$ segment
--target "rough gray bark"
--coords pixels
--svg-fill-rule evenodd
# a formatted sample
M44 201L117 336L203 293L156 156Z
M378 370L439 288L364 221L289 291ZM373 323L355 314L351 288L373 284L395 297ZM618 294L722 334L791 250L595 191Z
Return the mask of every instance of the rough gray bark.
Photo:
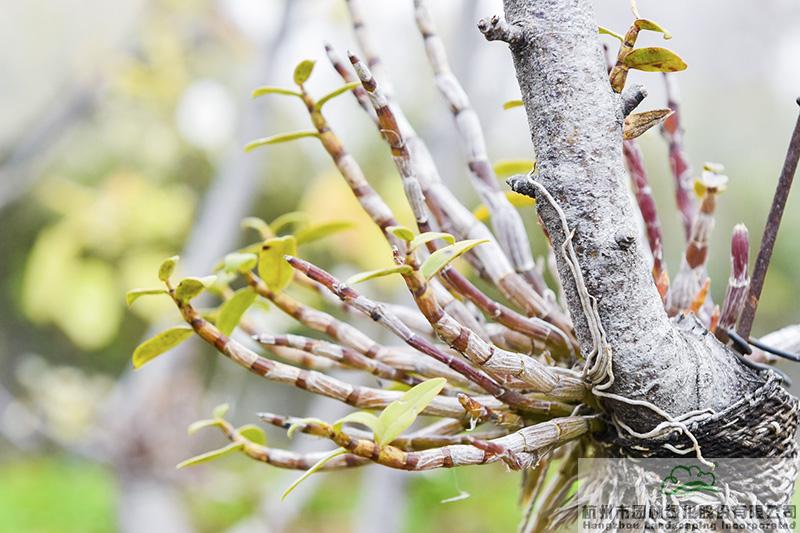
M625 186L626 180L622 150L623 100L611 90L590 0L504 0L506 21L494 20L480 25L487 37L509 42L526 111L537 162L536 180L544 186L563 209L570 230L575 230L573 243L588 292L597 299L599 316L613 354L614 393L633 399L647 400L675 417L700 408L722 409L755 387L758 377L740 363L733 354L689 318L675 323L666 315L648 267ZM558 268L583 353L590 353L593 346L573 278L563 255L556 253ZM614 414L636 429L648 429L663 419L651 410L618 404L614 406ZM537 201L538 212L558 251L565 235L557 212L544 201ZM523 179L514 184L520 192L533 193L533 187Z

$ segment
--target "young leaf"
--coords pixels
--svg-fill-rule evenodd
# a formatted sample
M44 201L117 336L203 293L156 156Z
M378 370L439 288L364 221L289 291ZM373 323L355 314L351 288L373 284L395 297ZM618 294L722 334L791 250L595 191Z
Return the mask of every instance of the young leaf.
M263 95L270 94L274 94L289 95L298 97L302 97L302 94L296 91L291 90L277 87L266 86L262 86L257 88L252 91L252 97L254 98L259 97Z
M336 421L333 426L336 431L341 431L344 424L349 423L362 425L374 431L378 427L379 421L378 417L371 413L364 411L358 411L349 414L346 416Z
M304 60L299 63L296 67L294 71L293 76L294 81L297 85L301 86L307 81L311 74L315 65L315 61L311 60Z
M226 415L230 408L230 405L226 402L215 407L212 412L212 416L216 419L222 419Z
M319 240L340 232L344 231L353 227L353 223L348 221L332 221L308 227L301 230L296 233L296 237L298 245L305 244Z
M187 325L182 325L168 329L145 341L135 349L132 357L133 367L137 369L156 357L178 345L192 335L193 331L191 327Z
M297 431L302 429L311 423L326 425L325 422L317 418L309 417L311 418L306 418L296 419L290 426L287 431L287 436L290 440Z
M318 100L315 105L315 110L320 110L324 105L326 103L332 99L346 92L354 89L361 86L361 83L358 81L348 83L341 87L325 95Z
M662 33L665 40L668 40L672 38L671 34L666 30L658 24L650 20L646 19L637 19L634 23L634 25L641 30L646 30L658 32Z
M212 275L201 278L192 277L182 279L175 290L175 297L181 302L186 303L197 296L214 283L217 277Z
M224 261L224 271L231 273L244 273L254 269L258 262L258 256L253 253L239 253L235 252L226 255Z
M411 241L415 236L414 232L410 229L404 226L388 226L386 229L387 231L396 237L407 242Z
M655 72L672 72L684 70L688 67L685 62L676 54L670 50L658 47L647 47L635 49L626 55L624 61L625 65L632 69Z
M308 214L300 211L292 211L279 216L272 220L269 226L270 230L277 235L281 230L290 225L294 225L298 228L302 228L308 225L310 216Z
M178 470L189 466L193 466L199 464L209 462L232 452L240 450L244 445L240 443L230 443L225 447L207 452L193 457L179 463L176 467Z
M505 191L505 196L514 207L531 207L535 205L535 200L527 196L511 191ZM481 204L473 210L473 214L479 221L485 221L489 219L490 215L488 207L485 204Z
M608 35L613 37L621 42L624 42L624 37L621 35L609 29L599 25L598 29L598 33Z
M258 295L249 287L245 287L236 291L233 296L224 302L221 307L219 313L216 323L217 328L225 335L230 335L238 324L242 316L255 300Z
M504 103L503 106L503 110L507 110L518 107L522 107L524 104L522 100L520 99L513 99L515 100L510 100Z
M428 257L422 265L420 269L424 277L429 280L454 260L476 246L489 241L485 239L472 239L458 242L452 245L439 249Z
M446 378L435 378L420 383L409 390L398 400L393 402L386 407L378 418L378 424L373 430L375 434L376 442L381 447L391 442L401 435L407 428L411 426L418 416L433 400L441 391L447 383Z
M237 429L237 431L241 436L254 443L260 445L266 445L267 441L266 435L263 429L253 424L247 424Z
M285 236L269 239L263 244L259 259L258 269L259 275L267 285L270 290L274 292L280 292L289 285L293 276L293 269L284 258L285 254L295 256L297 253L297 240L292 236Z
M522 159L520 160L502 160L495 163L494 168L495 174L499 177L504 177L519 174L527 174L535 168L535 160L528 160Z
M395 266L359 273L348 278L345 283L348 285L352 285L373 279L386 276L397 273L402 274L406 274L412 272L413 269L408 265L395 265Z
M274 235L269 226L265 221L257 217L246 217L241 221L240 226L244 229L252 229L256 231L261 235L262 239L266 239L274 236Z
M308 137L314 137L319 138L319 133L311 130L306 130L295 132L275 135L273 136L257 139L247 144L244 149L247 153L259 147L272 144L276 144L291 141L297 139Z
M302 475L285 490L281 497L282 502L299 484L324 466L328 462L336 457L348 453L345 449L340 448L333 451L321 459Z
M451 244L455 244L455 237L448 233L440 232L425 232L413 238L409 244L409 250L415 250L418 246L423 245L431 241L439 239L443 240Z
M663 122L673 111L669 109L659 109L637 113L632 113L624 119L623 128L623 137L627 140L633 139L639 136L649 129Z
M204 419L191 423L187 429L187 434L191 435L195 433L201 429L208 427L219 426L221 425L221 420L217 419Z
M168 292L164 289L132 289L126 293L126 301L128 306L132 305L139 297L147 295L168 294Z
M179 256L172 256L172 257L165 259L161 264L159 268L158 276L160 281L164 282L168 281L174 270L179 259Z

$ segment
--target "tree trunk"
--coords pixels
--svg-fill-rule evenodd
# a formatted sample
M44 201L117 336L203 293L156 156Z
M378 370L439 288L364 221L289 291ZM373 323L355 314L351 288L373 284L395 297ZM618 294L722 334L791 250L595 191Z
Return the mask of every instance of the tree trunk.
M622 152L622 99L610 86L590 0L504 0L506 22L493 20L492 28L482 28L487 37L509 41L538 164L533 178L547 190L563 212L568 229L564 228L558 212L531 181L520 179L511 185L519 191L537 197L538 212L558 253L569 230L574 232L572 245L588 294L597 300L597 315L612 356L613 382L608 391L623 397L653 404L649 407L607 399L603 405L619 420L639 431L645 431L664 421L663 411L675 417L701 409L724 410L763 385L764 380L738 360L737 355L720 343L690 316L671 321L665 312L648 267L625 185L627 179ZM568 305L584 354L590 354L597 345L566 254L556 253L560 277L565 289Z

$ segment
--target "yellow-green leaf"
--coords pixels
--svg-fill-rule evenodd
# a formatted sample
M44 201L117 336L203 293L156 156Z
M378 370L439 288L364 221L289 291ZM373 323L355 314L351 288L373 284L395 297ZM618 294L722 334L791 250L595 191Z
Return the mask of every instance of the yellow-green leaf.
M175 297L180 301L186 303L197 296L214 283L217 277L212 275L201 278L194 277L190 277L182 279L175 290Z
M613 37L621 42L624 42L624 37L621 35L609 29L599 25L598 29L598 33L608 35Z
M505 196L514 207L530 207L535 206L535 200L528 196L517 193L513 191L505 191ZM490 217L490 213L488 208L485 204L481 204L473 210L473 214L479 221L487 221Z
M311 74L313 70L315 64L315 60L304 60L299 63L296 67L294 71L293 76L294 82L298 85L303 85L307 81Z
M485 239L475 239L469 240L461 241L438 250L429 256L422 265L420 270L424 277L429 280L445 267L457 258L470 250L476 246L489 241Z
M325 95L318 100L315 105L315 110L320 110L324 105L326 103L332 99L346 92L354 89L361 86L361 83L357 81L348 83L341 87Z
M329 236L352 228L354 223L347 221L333 221L310 226L299 231L295 234L298 245L313 242L325 238Z
M685 62L676 54L670 50L658 47L648 47L635 49L626 55L624 59L625 65L632 69L644 71L661 72L672 72L684 70L688 67Z
M230 335L238 324L242 316L255 300L257 295L249 286L238 290L227 300L221 306L216 323L218 329L225 335Z
M304 227L308 225L310 217L307 213L299 211L294 211L283 214L277 217L270 223L269 227L272 232L277 235L281 230L290 225L296 226L296 229Z
M230 408L230 405L226 402L215 407L212 412L212 416L216 419L222 419L226 415Z
M518 174L527 174L535 168L535 160L519 159L515 160L503 160L497 161L494 165L494 172L499 177L505 177Z
M298 430L301 430L311 423L326 425L325 422L317 418L305 418L295 419L290 426L287 431L287 436L290 440Z
M412 230L405 226L397 225L399 226L389 226L385 229L390 233L401 240L408 242L413 239L415 235Z
M158 276L161 281L166 282L170 277L174 271L180 256L172 256L172 257L165 259L161 264L159 268Z
M378 417L378 423L373 429L378 446L385 446L401 435L407 428L411 426L418 416L433 400L441 391L447 383L446 378L434 378L420 383L409 390L398 400L389 404Z
M285 490L281 497L282 502L299 484L324 466L328 462L336 457L347 453L347 451L341 448L340 448L333 451L321 459L302 475Z
M188 459L180 463L176 467L178 470L186 467L208 462L219 458L232 452L240 450L244 445L240 443L230 443L225 447L207 452Z
M168 294L168 292L164 289L145 289L140 288L136 289L132 289L126 293L126 301L128 306L132 305L139 297L147 295Z
M440 232L425 232L413 238L409 244L409 250L415 250L418 246L423 245L431 241L439 239L446 241L449 245L455 243L455 237L448 233Z
M515 100L510 100L504 103L503 105L503 109L506 110L518 107L522 107L524 104L522 100L520 99L513 99Z
M275 292L279 292L288 286L292 279L293 275L293 269L289 263L284 259L285 255L297 256L297 240L292 236L284 236L266 240L263 244L259 259L258 269L259 275L271 291Z
M673 111L669 109L659 109L637 113L632 113L625 118L623 125L623 135L624 139L629 140L633 139L641 135L652 127L662 123Z
M247 424L237 429L237 431L241 436L254 443L260 445L266 445L267 441L266 435L263 429L253 424Z
M267 86L263 86L257 88L252 91L252 96L253 98L268 94L274 94L289 95L298 97L302 97L302 94L296 91L291 90L278 87Z
M671 34L666 30L658 24L650 20L646 19L637 19L634 23L634 25L641 30L646 30L658 32L662 33L665 40L668 40L672 38Z
M224 271L231 273L244 273L254 269L258 262L258 256L254 253L241 253L235 252L226 255L224 261Z
M352 276L346 280L346 284L351 285L377 278L387 276L393 274L406 274L412 272L413 269L407 265L396 265L394 266L360 273Z
M244 229L251 229L257 231L261 236L263 240L271 237L274 235L268 224L260 218L256 217L246 217L241 221L240 226Z
M257 139L247 144L244 149L247 152L251 151L262 146L281 143L290 141L302 138L311 137L319 138L319 134L317 131L309 130L295 132L275 135L273 136Z
M336 431L341 431L343 425L347 423L363 425L374 432L379 424L379 420L377 416L371 413L364 411L358 411L349 414L346 416L336 421L333 426Z
M145 364L163 353L173 348L181 343L191 336L193 332L192 328L187 325L181 325L166 330L145 341L135 349L132 357L133 367L136 369L140 368Z
M187 429L187 434L191 435L195 433L201 429L208 427L219 426L221 425L221 420L217 419L204 419L191 423Z

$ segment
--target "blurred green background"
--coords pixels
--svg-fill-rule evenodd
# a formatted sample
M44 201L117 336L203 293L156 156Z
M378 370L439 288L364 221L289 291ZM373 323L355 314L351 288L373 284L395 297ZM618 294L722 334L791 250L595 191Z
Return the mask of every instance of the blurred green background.
M132 287L152 285L161 258L181 253L185 275L205 275L218 257L252 239L237 227L248 214L270 220L288 211L305 210L313 221L350 220L356 228L308 248L308 256L341 274L389 265L390 254L315 140L303 140L245 154L241 147L255 137L309 128L303 106L278 96L252 101L248 93L259 84L290 86L294 64L306 58L319 60L309 87L318 96L341 84L325 59L323 41L331 42L342 52L355 46L343 0L76 0L5 2L0 25L0 116L0 430L0 532L216 531L441 531L513 531L521 514L515 502L519 477L498 465L411 476L374 468L315 477L281 505L277 498L295 476L235 456L194 470L174 471L177 461L221 443L218 435L187 438L184 428L220 402L231 402L234 422L254 422L257 410L333 418L343 408L249 376L192 340L175 358L183 367L159 360L133 375L128 361L133 348L154 325L179 318L168 303L144 299L128 310L123 294ZM757 244L797 110L794 100L800 93L800 5L791 0L762 3L714 0L704 2L640 0L640 12L673 31L671 46L690 64L679 77L687 148L695 170L706 161L723 162L732 181L722 199L712 242L712 295L720 302L727 281L729 232L736 222L745 222ZM532 157L523 111L502 111L502 103L519 95L506 47L484 41L475 28L477 18L502 11L499 0L437 0L430 3L453 66L483 122L492 159ZM433 150L444 178L470 208L477 206L449 112L436 92L413 19L411 0L363 1L365 13L405 111ZM756 323L757 335L800 321L800 210L797 190L791 195ZM378 189L408 221L401 188L385 148L356 103L345 94L325 108L332 125ZM664 143L655 130L640 139L665 231L669 270L677 271L682 244ZM622 32L631 19L627 1L597 2L598 23ZM651 90L643 108L664 106L661 76L634 73L631 78ZM298 329L272 310L263 317L264 328L275 332ZM542 252L543 240L530 209L524 207L535 251ZM403 298L389 281L371 288L384 300ZM318 444L299 437L292 445L309 450ZM277 431L269 436L274 445L289 446ZM641 36L643 44L659 44L656 34ZM439 503L463 492L471 497L450 503ZM378 339L383 333L363 324Z

